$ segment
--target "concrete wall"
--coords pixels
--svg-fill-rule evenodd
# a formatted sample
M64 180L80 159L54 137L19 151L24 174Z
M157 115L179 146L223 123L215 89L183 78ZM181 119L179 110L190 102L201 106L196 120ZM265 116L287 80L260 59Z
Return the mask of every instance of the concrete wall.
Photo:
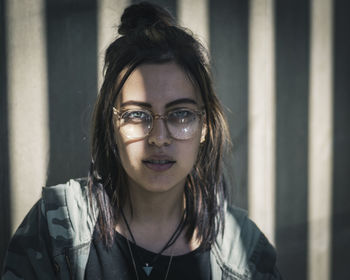
M345 0L289 0L285 1L261 0L195 0L152 1L164 5L185 25L191 28L210 49L216 90L226 109L234 146L233 155L228 159L231 166L227 173L231 176L232 182L230 202L248 210L252 219L259 225L275 245L279 255L278 264L285 279L308 279L312 280L347 279L347 265L350 258L350 189L347 179L350 163L350 132L348 128L350 119L350 71L349 2ZM32 205L39 199L42 186L65 182L68 178L86 176L89 163L89 123L93 106L101 80L103 52L116 33L116 26L123 10L128 4L140 1L116 0L39 0L6 0L0 2L0 117L0 265L10 237Z

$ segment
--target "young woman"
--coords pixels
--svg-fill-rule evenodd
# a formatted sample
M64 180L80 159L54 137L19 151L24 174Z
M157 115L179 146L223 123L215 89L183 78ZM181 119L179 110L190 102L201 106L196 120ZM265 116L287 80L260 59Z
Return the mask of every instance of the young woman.
M203 48L191 34L177 25L169 13L160 7L146 3L141 3L125 9L118 31L120 35L107 49L105 59L105 78L94 110L92 138L92 161L88 180L72 180L65 184L44 188L41 199L29 213L11 241L4 270L3 279L219 279L281 279L274 263L276 259L274 249L252 221L240 209L227 207L225 199L225 184L223 176L223 156L229 144L228 130L221 106L213 90L209 69Z

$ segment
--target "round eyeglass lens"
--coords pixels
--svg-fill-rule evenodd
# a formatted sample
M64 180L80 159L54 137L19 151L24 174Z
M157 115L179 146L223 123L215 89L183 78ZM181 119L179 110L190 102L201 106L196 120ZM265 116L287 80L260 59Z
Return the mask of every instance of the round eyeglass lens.
M183 140L191 139L198 129L199 128L200 120L199 116L194 112L187 110L178 110L180 111L170 112L168 115L168 119L167 123L168 129L172 137L176 139Z
M141 138L145 137L148 134L152 127L152 117L148 112L142 111L128 111L124 113L123 113L120 119L119 128L121 133L126 137L130 139L134 139Z

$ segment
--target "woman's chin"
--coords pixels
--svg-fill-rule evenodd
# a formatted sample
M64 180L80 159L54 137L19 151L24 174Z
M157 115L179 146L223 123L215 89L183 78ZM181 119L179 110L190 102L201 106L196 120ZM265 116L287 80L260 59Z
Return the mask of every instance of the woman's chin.
M143 192L145 192L151 194L161 194L165 193L181 191L182 193L185 183L185 179L180 181L175 182L171 182L170 183L169 178L158 178L158 180L150 180L148 183L146 177L145 179L139 182L140 183L134 182L134 184L133 184L136 190Z

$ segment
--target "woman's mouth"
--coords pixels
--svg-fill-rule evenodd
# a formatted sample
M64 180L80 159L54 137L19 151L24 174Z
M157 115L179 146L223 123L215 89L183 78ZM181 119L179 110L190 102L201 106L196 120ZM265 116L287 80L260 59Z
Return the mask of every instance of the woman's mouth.
M162 160L150 159L148 160L143 160L142 162L150 169L154 171L165 171L169 169L174 165L176 161L172 160Z

